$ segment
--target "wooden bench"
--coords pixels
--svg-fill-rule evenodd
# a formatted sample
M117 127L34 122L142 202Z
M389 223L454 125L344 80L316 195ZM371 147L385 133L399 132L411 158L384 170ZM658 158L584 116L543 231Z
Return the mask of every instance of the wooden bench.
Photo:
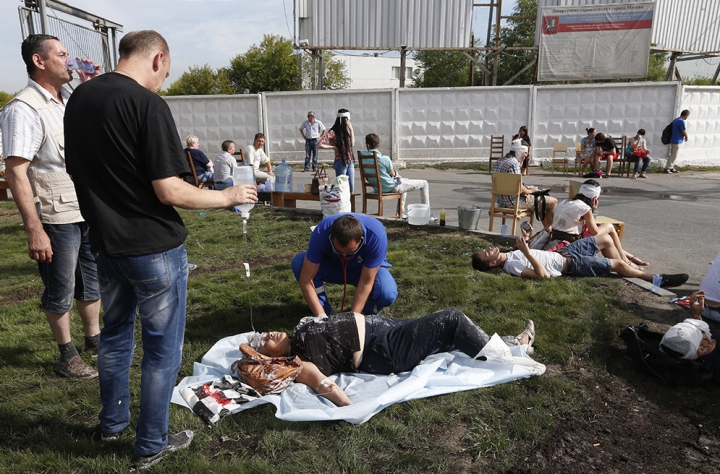
M0 201L5 201L9 200L8 192L9 188L9 184L6 180L2 179L0 179Z
M319 195L310 193L288 192L272 192L272 205L275 207L281 207L296 208L296 204L298 200L303 201L312 201L319 202L320 198ZM351 195L351 212L355 212L355 197L361 195L356 193Z

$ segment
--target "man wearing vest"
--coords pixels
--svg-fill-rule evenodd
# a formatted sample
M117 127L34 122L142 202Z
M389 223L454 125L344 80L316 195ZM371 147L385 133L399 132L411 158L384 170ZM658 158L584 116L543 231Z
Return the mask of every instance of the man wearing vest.
M98 349L100 298L95 260L90 250L87 225L81 216L74 187L65 165L63 117L70 92L63 86L74 78L66 66L68 52L57 38L49 35L29 35L22 44L21 53L29 75L28 85L0 113L0 127L6 159L6 177L26 229L29 257L38 262L39 272L45 287L40 302L60 350L60 358L55 367L56 372L66 377L95 378L99 374L82 360L71 339L70 314L74 298L83 323L86 352L96 358ZM99 75L99 66L95 64L95 71L91 74L78 73L82 82Z

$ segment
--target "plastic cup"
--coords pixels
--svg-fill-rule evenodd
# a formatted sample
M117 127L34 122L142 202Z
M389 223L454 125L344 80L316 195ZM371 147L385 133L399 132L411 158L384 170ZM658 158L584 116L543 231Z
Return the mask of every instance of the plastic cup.
M501 227L501 234L502 236L506 236L508 231L508 225L506 224L502 224Z
M654 275L652 279L652 291L657 293L660 289L660 285L662 282L662 277L659 275Z

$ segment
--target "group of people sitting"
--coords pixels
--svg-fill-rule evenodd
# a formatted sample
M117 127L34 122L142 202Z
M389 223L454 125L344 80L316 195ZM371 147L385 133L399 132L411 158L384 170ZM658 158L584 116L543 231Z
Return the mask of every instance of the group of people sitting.
M216 156L214 164L199 147L199 138L191 135L186 138L186 147L184 151L190 154L199 183L213 183L213 187L217 190L222 190L233 186L233 169L239 165L235 156L236 146L233 140L224 140L221 145L222 152ZM253 144L247 146L244 151L245 164L253 166L256 182L262 183L268 180L273 174L273 166L264 151L265 136L261 133L257 133L254 138ZM259 166L264 166L267 171L261 171Z
M581 140L581 148L582 160L579 175L583 176L588 165L591 173L596 173L602 178L610 178L614 161L619 157L620 149L612 138L602 133L596 133L595 128L586 128L587 136ZM635 136L629 139L625 154L626 159L634 164L632 179L647 178L646 172L651 160L645 137L646 131L640 128ZM606 160L606 173L599 173L602 160Z

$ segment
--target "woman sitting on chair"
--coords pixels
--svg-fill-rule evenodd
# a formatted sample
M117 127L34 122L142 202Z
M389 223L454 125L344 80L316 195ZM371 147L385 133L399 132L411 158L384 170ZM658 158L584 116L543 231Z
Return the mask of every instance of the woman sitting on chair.
M651 159L649 155L650 151L647 148L644 136L646 132L644 129L639 129L636 136L630 139L626 153L627 160L635 162L632 179L643 178L647 178L645 173L649 165ZM642 168L638 174L641 160L642 162Z
M342 372L362 372L387 375L411 370L432 354L459 350L474 359L491 338L457 308L446 308L421 318L409 320L397 320L378 316L347 312L325 317L304 317L290 336L283 332L256 333L249 342L259 353L273 357L296 355L302 360L302 371L295 381L306 385L338 406L344 406L352 403L342 389L329 379L329 375ZM529 319L523 332L517 336L504 336L503 341L509 345L528 345L528 354L533 352L531 348L535 336L534 323Z

